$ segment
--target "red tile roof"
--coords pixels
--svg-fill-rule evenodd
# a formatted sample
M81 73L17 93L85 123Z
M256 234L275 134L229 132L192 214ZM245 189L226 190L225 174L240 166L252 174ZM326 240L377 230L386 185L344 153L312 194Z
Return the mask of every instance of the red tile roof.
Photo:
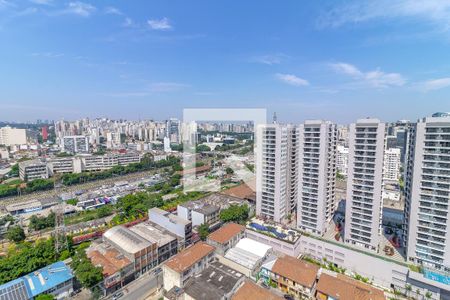
M208 239L212 240L220 244L223 244L227 242L237 235L245 230L245 227L241 225L234 223L228 223L223 226L217 230L208 235Z
M209 245L204 242L199 242L184 250L168 260L165 264L166 266L179 273L183 272L188 269L203 258L212 253L215 249L214 247Z

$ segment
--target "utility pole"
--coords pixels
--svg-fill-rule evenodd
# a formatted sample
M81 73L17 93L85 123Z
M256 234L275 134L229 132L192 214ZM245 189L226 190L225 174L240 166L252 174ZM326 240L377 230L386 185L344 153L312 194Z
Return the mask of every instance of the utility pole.
M56 253L60 254L64 249L68 249L68 243L65 230L64 216L65 212L65 202L64 200L54 209L55 217L55 232L54 230L55 247ZM54 185L55 195L59 187L57 187L57 183L60 179L58 175L55 175Z

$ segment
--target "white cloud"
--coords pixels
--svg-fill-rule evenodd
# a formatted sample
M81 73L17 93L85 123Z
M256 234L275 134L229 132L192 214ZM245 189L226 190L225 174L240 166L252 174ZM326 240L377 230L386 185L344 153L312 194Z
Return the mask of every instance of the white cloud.
M92 13L96 11L96 7L90 4L78 1L74 2L70 2L67 7L67 8L64 12L66 13L73 14L85 17L89 17Z
M126 17L122 24L123 27L136 27L137 25L131 18L127 17Z
M270 54L266 55L256 56L251 59L251 62L254 62L269 65L279 64L284 60L288 58L288 56L284 54Z
M450 30L450 1L446 0L427 0L423 1L413 0L379 0L375 1L369 0L357 0L346 4L342 5L330 10L319 18L318 25L321 27L338 27L347 24L352 24L365 22L377 19L383 20L397 18L411 19L416 22L419 19L430 23L442 30Z
M147 22L151 29L156 30L170 30L173 28L168 18L165 17L159 20L157 19L148 20Z
M31 56L38 57L52 58L56 58L64 56L65 55L61 53L47 52L44 52L40 53L32 53Z
M6 0L0 0L0 10L3 9L5 9L13 6L15 5L10 2Z
M345 74L352 76L361 76L362 74L362 72L354 66L350 64L339 62L341 63L337 63L331 64L332 68L337 72Z
M108 14L119 15L123 15L123 13L118 9L114 7L109 6L111 7L106 7L105 9L105 13Z
M442 78L429 80L425 81L424 82L420 84L421 89L426 92L429 91L441 89L445 88L450 86L450 77L445 77L447 78Z
M52 4L53 0L29 0L30 2L41 5L48 5Z
M308 86L309 84L310 83L306 80L291 74L282 74L278 73L274 75L276 76L276 78L288 84L296 86Z
M384 88L394 86L403 86L406 82L402 75L398 73L387 73L383 72L378 69L372 71L366 72L360 71L356 66L346 63L340 62L331 64L330 63L331 68L336 72L342 74L347 75L351 77L359 83L363 83L372 87L380 88Z

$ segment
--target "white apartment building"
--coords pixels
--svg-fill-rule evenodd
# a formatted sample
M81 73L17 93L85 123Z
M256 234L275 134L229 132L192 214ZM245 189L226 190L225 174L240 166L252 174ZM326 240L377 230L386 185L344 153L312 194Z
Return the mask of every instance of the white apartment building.
M65 136L61 138L61 150L64 152L75 154L76 153L88 153L89 151L89 140L87 136L78 135L76 136Z
M257 127L258 132L257 147L258 151L256 167L256 186L257 190L256 205L256 215L265 217L274 221L279 222L286 219L288 213L287 202L288 204L287 187L287 173L288 164L287 160L288 154L288 127L278 124L268 124Z
M368 119L359 119L356 123L350 125L349 136L349 153L345 226L345 242L373 250L377 250L380 241L382 214L383 167L385 144L386 126L377 119Z
M337 132L336 124L329 122L318 120L307 121L299 126L299 164L298 171L299 175L298 186L297 225L300 230L307 231L320 235L324 233L329 222L332 218L336 207L335 198L336 170L336 154Z
M337 170L341 175L346 176L347 176L348 170L348 163L349 149L346 147L342 145L337 145L336 162L336 166Z
M406 198L404 218L405 224L405 234L404 239L406 243L408 260L429 267L446 271L450 271L450 201L450 116L440 116L435 117L429 117L421 119L411 129L410 143L407 168L407 178L405 188Z
M287 164L287 181L286 185L287 189L287 215L292 215L295 211L297 206L298 198L298 177L299 179L298 165L300 157L299 156L299 146L300 142L299 133L299 128L292 125L288 125L288 141Z
M27 138L26 129L11 128L10 126L0 127L0 145L10 146L15 145L19 145L26 144L27 142Z
M397 148L389 148L391 149L386 149L384 156L384 180L387 181L393 182L397 183L400 177L401 157L401 149Z
M21 180L26 181L30 181L36 179L45 179L49 178L49 171L46 162L36 159L34 160L30 160L22 162L19 163L19 176Z

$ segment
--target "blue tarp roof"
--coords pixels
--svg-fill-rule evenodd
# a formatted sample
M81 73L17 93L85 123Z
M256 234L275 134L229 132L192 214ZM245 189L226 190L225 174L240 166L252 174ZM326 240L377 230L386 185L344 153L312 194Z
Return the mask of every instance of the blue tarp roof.
M12 298L8 298L7 293L13 292L14 289L10 287L18 287L22 285L21 281L25 287L27 293L28 298L16 298L19 299L30 299L51 289L59 285L60 284L70 280L74 277L70 268L64 263L64 262L60 261L53 264L47 266L34 272L28 274L22 277L4 284L0 286L0 296L2 296L1 292L8 299L13 299L11 294L9 296Z

